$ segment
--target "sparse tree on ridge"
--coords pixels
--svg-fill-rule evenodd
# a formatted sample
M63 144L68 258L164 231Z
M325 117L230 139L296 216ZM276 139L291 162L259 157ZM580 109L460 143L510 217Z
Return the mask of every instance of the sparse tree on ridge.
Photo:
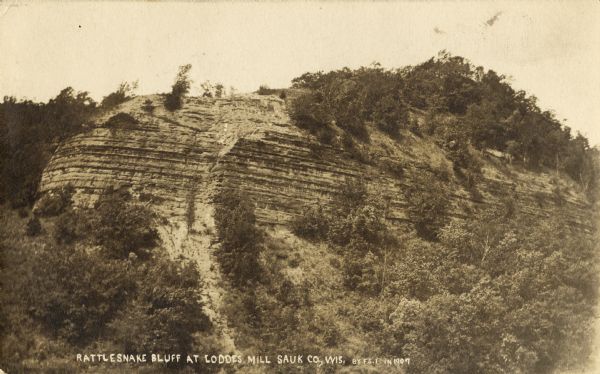
M138 87L138 80L130 83L125 81L120 84L117 90L104 97L102 101L100 107L108 109L114 107L134 97L135 96L134 92Z
M183 104L183 99L189 92L192 82L189 77L189 73L192 67L191 64L181 65L180 67L174 84L173 84L171 93L167 94L165 102L165 107L169 110L173 111L181 108Z

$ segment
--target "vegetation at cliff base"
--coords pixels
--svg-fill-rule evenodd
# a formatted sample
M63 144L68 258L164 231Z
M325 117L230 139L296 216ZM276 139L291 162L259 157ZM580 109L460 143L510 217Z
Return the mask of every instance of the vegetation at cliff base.
M253 203L240 191L226 189L216 199L217 204L214 216L218 237L221 243L217 256L220 263L222 272L237 286L241 287L251 285L261 279L261 266L259 261L263 243L263 233L256 225L256 220Z
M103 196L93 209L75 209L69 206L51 218L35 218L40 225L38 236L23 239L22 232L26 218L14 219L14 212L3 210L0 240L2 252L2 322L0 326L1 356L0 366L11 372L26 372L47 365L61 372L78 372L83 368L72 360L73 352L104 351L132 354L155 352L177 352L182 354L199 350L211 351L210 340L198 340L199 336L210 333L211 323L203 312L200 297L201 285L198 271L194 264L176 262L169 259L160 245L153 223L154 214L125 194L114 192ZM29 361L36 356L36 362Z
M595 242L597 236L584 234L569 224L559 207L547 219L534 218L510 204L484 209L465 219L440 221L435 224L436 241L425 240L408 233L392 232L383 219L382 202L363 184L351 182L339 190L340 197L331 203L329 211L310 209L291 224L295 233L314 242L325 244L333 257L340 261L322 273L325 283L335 290L336 278L332 274L340 273L339 285L344 287L337 302L328 301L337 314L325 323L351 323L352 329L338 329L338 340L347 342L358 338L366 342L363 349L371 355L410 357L412 364L405 369L410 373L546 373L584 365L591 353L595 307L598 300L600 262ZM424 224L430 224L429 208L420 213ZM437 187L431 184L424 188L434 194ZM348 306L346 300L357 300L358 305ZM354 311L348 315L341 313L345 308ZM349 349L339 342L339 350Z

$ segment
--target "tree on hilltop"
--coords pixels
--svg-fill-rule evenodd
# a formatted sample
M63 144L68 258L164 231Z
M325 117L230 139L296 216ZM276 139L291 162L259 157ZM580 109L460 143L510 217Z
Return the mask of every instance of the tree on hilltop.
M189 73L192 67L190 63L179 67L179 71L176 78L175 83L173 84L171 93L167 94L165 102L165 107L169 110L173 111L181 108L183 104L183 99L189 92L192 82L189 77Z

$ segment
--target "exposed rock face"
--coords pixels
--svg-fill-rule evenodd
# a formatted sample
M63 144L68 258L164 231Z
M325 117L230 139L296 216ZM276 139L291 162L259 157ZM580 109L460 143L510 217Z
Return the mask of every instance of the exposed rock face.
M98 119L97 123L103 123L118 112L126 112L140 123L128 125L100 126L69 140L58 149L44 173L40 192L46 192L70 183L78 190L77 201L89 204L103 190L110 187L128 188L144 200L148 200L171 221L188 215L189 206L210 202L214 187L226 185L241 188L252 196L257 204L257 215L263 223L284 223L295 214L301 213L306 204L314 204L330 200L346 177L356 177L369 181L375 191L390 198L389 220L406 220L406 205L402 191L412 182L411 176L429 166L423 157L443 159L441 151L430 145L425 155L415 154L414 149L423 148L416 139L394 144L386 144L375 137L373 148L387 148L385 155L374 155L379 160L400 161L405 171L402 177L395 176L377 165L365 165L354 161L341 150L319 144L308 135L291 125L283 101L273 96L242 96L222 99L190 98L182 110L171 112L165 110L160 96L134 98ZM452 186L454 201L453 215L460 217L462 208L481 202L496 204L499 196L510 195L516 198L521 209L535 215L546 214L543 204L553 204L553 188L548 175L513 172L510 180L489 162L480 189L484 198L474 199L458 185ZM573 223L586 227L585 215L577 214L586 206L581 197L571 193L565 197ZM142 109L143 101L150 98L157 107L151 115Z
M253 126L253 121L261 121L268 126L268 120L274 121L282 117L273 110L266 116L268 103L256 101L250 105L246 100L236 99L225 100L191 99L184 109L173 113L164 110L161 104L162 98L153 96L154 101L159 104L152 114L141 110L143 98L136 98L98 119L97 123L103 123L117 112L126 112L140 122L126 126L100 126L69 140L58 149L43 175L41 187L42 193L70 182L80 193L81 202L91 199L104 189L117 186L131 188L134 193L148 194L163 201L160 205L171 217L185 213L186 199L190 190L197 188L196 184L208 175L220 154L227 152L240 137L251 137L257 126Z
M222 295L220 275L213 255L214 245L211 238L214 231L212 199L219 188L234 186L248 193L256 201L258 219L265 224L283 224L311 204L326 204L349 176L369 181L370 189L389 200L387 219L399 227L406 224L406 202L402 191L414 183L414 175L435 164L448 166L448 162L440 149L428 141L410 136L398 142L376 133L371 139L372 161L369 165L355 161L342 150L320 144L310 136L291 124L283 101L273 96L241 96L229 98L189 98L181 110L170 112L164 109L162 97L155 95L134 98L97 119L98 126L70 139L59 147L44 172L40 189L43 194L71 183L76 189L76 204L90 204L107 188L128 188L135 196L151 205L164 220L161 224L163 242L173 255L196 260L204 277L208 313L220 327L225 340L233 347L226 321L222 321L219 312ZM507 178L505 167L491 159L485 162L485 177L479 188L482 196L475 198L455 182L450 183L454 217L460 218L472 207L479 204L499 204L502 196L512 196L521 210L533 215L549 215L552 211L546 206L555 206L551 176L510 170L511 176ZM585 229L592 223L586 221L587 205L581 196L571 192L564 197L570 219L578 228ZM381 166L390 163L401 164L404 171L400 177ZM151 114L142 108L146 99L151 99L156 107ZM129 114L111 124L107 124L108 119L120 112Z

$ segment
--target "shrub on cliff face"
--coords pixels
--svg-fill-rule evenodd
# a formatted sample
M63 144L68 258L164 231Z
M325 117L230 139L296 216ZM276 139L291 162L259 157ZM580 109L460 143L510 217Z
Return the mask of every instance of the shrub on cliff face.
M115 193L105 195L98 201L95 207L95 211L91 222L94 229L92 235L94 242L104 247L110 257L123 259L128 257L130 252L142 257L149 257L149 251L157 245L159 240L158 233L154 227L155 214L147 208L129 202L128 197Z
M152 101L153 100L147 99L146 99L143 104L142 107L143 110L148 113L151 114L154 112L155 106Z
M270 88L266 85L260 85L258 90L255 92L260 95L270 95L277 91Z
M346 178L344 182L340 187L339 193L335 197L333 201L334 209L347 213L351 210L362 206L367 202L368 194L367 185L363 180L356 178Z
M376 295L379 291L381 286L379 277L381 273L380 258L370 251L364 253L351 247L346 249L348 252L344 255L343 272L345 286L349 289L359 291L366 294Z
M148 258L153 248L157 246L159 242L158 232L155 228L155 214L148 208L132 202L130 197L127 193L113 192L108 192L97 201L93 211L82 209L77 210L67 209L57 220L55 226L54 237L57 243L70 244L78 240L86 240L92 244L102 246L105 256L116 259L125 259L132 253L141 258Z
M72 197L75 191L72 185L68 185L50 193L45 194L38 202L34 213L42 217L49 217L56 216L64 212L72 203Z
M327 219L323 210L319 207L314 207L305 210L302 215L295 218L292 222L292 231L298 236L313 240L325 238L328 231Z
M386 96L376 103L372 115L373 121L380 129L395 139L399 136L399 132L401 128L407 127L408 119L408 109L401 99L390 96Z
M256 218L254 212L254 206L247 196L238 191L224 190L216 199L217 204L214 215L217 231L217 235L221 243L217 256L223 272L232 282L236 287L243 287L258 281L262 272L260 262L260 256L263 244L263 233L256 225Z
M100 105L103 109L109 109L114 107L134 97L134 92L138 86L138 82L136 81L131 83L127 82L122 82L119 86L117 90L104 97Z
M131 130L138 128L139 121L134 117L127 113L121 112L111 117L106 121L104 125L112 130L119 129Z
M301 94L291 103L290 110L290 117L298 127L305 129L314 134L316 134L319 130L328 126L331 121L330 117L327 113L323 103L321 103L317 94L310 92Z
M175 82L172 87L172 91L166 95L165 102L165 106L168 110L173 111L181 108L183 104L183 99L189 92L191 85L191 81L189 78L189 72L191 69L191 63L186 65L180 66Z
M447 222L447 212L449 205L449 200L446 190L442 184L431 175L422 175L415 179L415 185L406 190L406 197L409 204L408 211L409 217L414 223L417 234L426 239L433 240L437 238L439 231Z

